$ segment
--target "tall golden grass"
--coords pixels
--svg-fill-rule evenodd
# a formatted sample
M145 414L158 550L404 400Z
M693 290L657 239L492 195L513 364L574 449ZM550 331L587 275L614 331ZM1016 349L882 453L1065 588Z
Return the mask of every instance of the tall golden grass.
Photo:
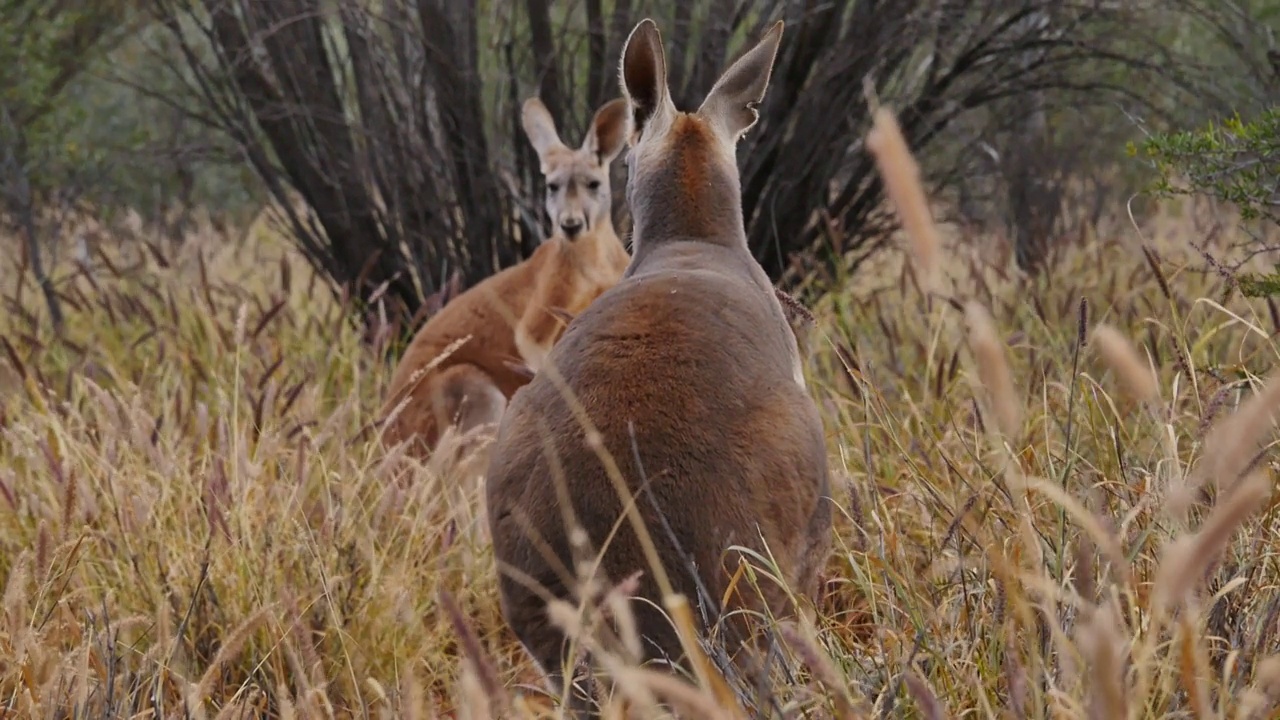
M835 289L817 301L809 378L826 416L832 462L838 476L836 542L817 616L778 628L784 669L738 692L742 708L726 701L723 688L653 674L603 653L632 712L649 711L658 699L697 717L745 717L747 704L767 717L1269 718L1280 700L1280 563L1270 453L1277 399L1275 325L1266 303L1226 294L1220 277L1196 273L1189 224L1167 214L1158 223L1070 251L1043 277L1029 280L975 260L927 216L904 223L923 233L856 286ZM241 245L203 229L174 255L105 240L84 268L65 261L54 270L69 318L64 339L50 337L38 292L9 264L0 273L0 717L388 718L553 716L540 679L500 619L476 461L419 463L379 449L373 423L391 368L378 362L325 286L271 232L253 231ZM910 183L895 181L901 208L923 208ZM580 621L566 605L552 610L570 630ZM932 298L908 278L916 258ZM881 126L880 148L895 148L891 127Z

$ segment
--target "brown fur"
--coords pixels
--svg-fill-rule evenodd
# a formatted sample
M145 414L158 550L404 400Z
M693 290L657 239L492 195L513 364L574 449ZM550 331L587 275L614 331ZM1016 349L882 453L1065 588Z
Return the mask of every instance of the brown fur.
M581 149L564 147L542 104L534 97L525 106L525 130L539 154L548 183L547 210L557 231L526 260L485 279L443 306L416 334L394 372L381 415L388 418L407 397L406 405L386 425L382 438L389 447L412 439L414 455L434 449L446 427L453 424L461 431L498 422L512 393L529 381L565 328L562 314L577 315L620 278L630 259L612 224L608 171L625 138L625 100L617 99L600 107ZM469 340L437 363L437 359L451 344L470 336Z
M548 358L548 369L514 395L491 450L486 497L504 617L557 690L562 690L562 634L546 616L547 595L574 602L573 581L563 570L575 566L557 493L560 482L594 553L603 549L600 571L613 583L643 569L638 595L649 602L632 602L647 660L684 660L677 634L662 613L661 591L598 453L551 375L553 368L581 406L622 475L675 590L697 606L701 599L685 557L691 559L710 595L712 623L741 557L728 548L736 544L773 557L791 591L812 601L818 592L818 573L829 554L831 518L824 433L818 409L805 390L796 341L772 284L747 248L733 145L756 117L748 107L763 95L781 31L781 23L727 71L697 113L679 113L667 96L664 59L656 26L646 19L633 32L623 53L623 81L634 117L628 195L634 220L633 259L624 279L576 317ZM762 578L763 607L782 617L795 611L783 589ZM744 580L730 606L761 610L762 604ZM745 636L727 637L733 655Z

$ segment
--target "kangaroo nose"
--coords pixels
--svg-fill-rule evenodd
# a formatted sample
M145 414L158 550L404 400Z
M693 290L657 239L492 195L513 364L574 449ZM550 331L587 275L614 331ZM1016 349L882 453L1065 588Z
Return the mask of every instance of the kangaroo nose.
M568 219L561 222L561 227L565 234L571 239L581 232L584 226L583 221L576 219Z

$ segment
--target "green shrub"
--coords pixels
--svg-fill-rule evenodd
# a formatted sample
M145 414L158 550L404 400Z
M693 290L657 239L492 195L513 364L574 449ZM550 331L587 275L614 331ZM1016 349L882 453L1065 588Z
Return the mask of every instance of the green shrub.
M1237 205L1245 219L1266 219L1272 222L1280 221L1280 108L1272 108L1253 121L1245 122L1237 114L1220 123L1210 123L1205 128L1150 136L1142 145L1141 151L1153 161L1159 174L1154 189L1158 195L1166 196L1206 194ZM1137 148L1131 145L1130 154L1136 154Z
M1140 146L1130 144L1130 155L1141 153L1153 162L1158 176L1151 189L1157 197L1208 196L1237 206L1244 220L1280 225L1280 108L1273 107L1247 123L1237 114L1219 123L1211 123L1199 129L1152 135ZM1262 274L1240 274L1236 279L1241 292L1251 297L1280 295L1280 264L1275 272Z

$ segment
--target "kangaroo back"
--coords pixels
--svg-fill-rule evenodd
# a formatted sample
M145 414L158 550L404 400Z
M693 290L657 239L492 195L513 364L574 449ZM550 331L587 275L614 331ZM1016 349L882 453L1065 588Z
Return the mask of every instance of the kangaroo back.
M696 113L678 112L668 95L662 46L656 26L648 19L636 26L623 52L622 79L631 112L628 193L634 223L633 258L624 278L577 317L548 356L546 369L514 395L491 450L486 493L504 617L558 690L563 687L562 633L546 619L547 596L575 602L575 579L564 571L577 566L566 524L580 526L606 580L616 582L643 570L633 610L646 659L685 663L678 636L662 612L664 583L693 602L706 634L725 610L746 609L786 616L794 611L785 587L763 581L758 593L741 582L725 608L720 605L744 556L735 545L774 559L781 583L802 598L816 595L818 571L829 553L831 516L824 434L817 408L805 389L795 337L769 279L747 248L734 150L738 137L756 121L753 107L763 96L782 31L781 22L724 73ZM751 635L740 614L721 628L731 656ZM626 498L611 483L606 454L622 475ZM650 546L663 569L650 566Z

